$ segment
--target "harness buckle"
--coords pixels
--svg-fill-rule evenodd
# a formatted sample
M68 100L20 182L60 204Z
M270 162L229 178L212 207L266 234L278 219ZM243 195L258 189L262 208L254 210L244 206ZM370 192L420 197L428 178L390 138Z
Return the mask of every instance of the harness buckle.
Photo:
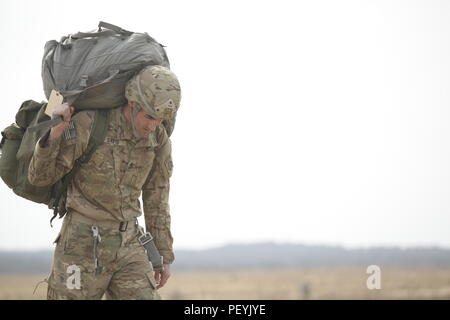
M145 232L147 233L142 233L138 238L139 243L144 246L146 244L153 240L153 238L149 232Z
M128 221L124 221L120 223L119 227L119 231L121 232L125 232L127 229L128 225Z

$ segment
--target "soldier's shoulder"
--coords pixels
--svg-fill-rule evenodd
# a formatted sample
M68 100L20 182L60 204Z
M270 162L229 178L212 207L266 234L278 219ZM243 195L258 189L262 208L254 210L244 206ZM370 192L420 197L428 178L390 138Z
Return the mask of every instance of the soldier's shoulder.
M91 129L95 119L95 111L93 110L84 110L76 113L72 118L77 125L79 127L85 130L89 130Z
M92 124L95 118L95 110L83 110L78 112L71 118L78 123L83 124Z

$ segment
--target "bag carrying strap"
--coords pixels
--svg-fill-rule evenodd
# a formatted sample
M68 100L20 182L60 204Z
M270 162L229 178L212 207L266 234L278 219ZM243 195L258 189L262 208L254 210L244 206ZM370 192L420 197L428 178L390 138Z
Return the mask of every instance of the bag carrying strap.
M115 31L117 33L118 33L129 36L130 35L134 33L124 29L123 29L115 25L101 21L100 21L98 26L100 32L102 27L108 29Z
M79 32L74 34L70 36L72 39L79 39L91 37L92 38L110 36L118 34L125 36L129 36L133 34L134 33L124 29L123 29L115 25L101 21L100 20L98 27L99 28L97 32ZM102 30L103 27L106 30Z
M62 186L55 191L52 201L49 204L49 208L54 210L53 216L50 221L50 225L59 212L62 219L65 213L65 208L60 208L60 204L62 197L66 197L67 188L73 179L73 178L78 171L82 164L86 163L89 161L97 147L102 144L106 136L110 115L109 110L96 110L93 126L87 147L82 156L75 160L72 170L61 179Z
M96 116L94 120L93 128L91 133L87 148L83 155L79 159L75 160L80 164L83 164L88 162L92 156L95 150L100 144L104 142L108 126L109 118L109 114L110 116L109 110L102 110L96 110Z
M70 36L71 39L81 39L90 37L92 38L109 36L114 35L117 33L112 30L102 30L102 31L90 33L82 32L78 32Z
M78 97L78 95L85 91L93 89L93 88L101 85L111 81L112 80L119 74L120 70L116 69L117 70L111 70L110 73L109 77L94 85L83 89L67 91L63 91L59 92L64 96L64 101L71 105L75 102Z

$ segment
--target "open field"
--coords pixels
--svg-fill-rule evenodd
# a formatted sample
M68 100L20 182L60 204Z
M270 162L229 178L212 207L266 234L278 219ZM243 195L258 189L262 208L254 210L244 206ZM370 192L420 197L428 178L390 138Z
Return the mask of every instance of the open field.
M281 269L230 271L186 272L173 272L171 279L165 287L159 290L164 299L450 299L450 268L381 268L381 289L370 290L365 286L368 275L365 268L352 267L348 268ZM46 283L41 283L33 296L33 291L37 283L45 278L45 275L8 275L2 274L0 278L0 299L45 299L46 289Z

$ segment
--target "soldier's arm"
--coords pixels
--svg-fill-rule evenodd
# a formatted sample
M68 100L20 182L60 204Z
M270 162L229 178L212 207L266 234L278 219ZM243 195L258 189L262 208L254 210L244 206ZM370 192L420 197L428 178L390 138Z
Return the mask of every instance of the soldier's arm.
M154 238L155 244L163 258L164 264L170 264L174 261L173 246L173 239L170 228L171 222L169 203L170 179L172 172L171 142L166 132L161 126L158 130L158 139L159 145L155 152L155 157L152 168L143 187L142 194L145 222L147 231L151 233Z
M55 183L71 170L76 159L79 158L86 149L94 118L94 111L82 111L73 116L73 129L69 131L68 122L59 126L61 127L55 127L48 131L38 140L29 166L28 177L30 183L37 186L47 186Z

